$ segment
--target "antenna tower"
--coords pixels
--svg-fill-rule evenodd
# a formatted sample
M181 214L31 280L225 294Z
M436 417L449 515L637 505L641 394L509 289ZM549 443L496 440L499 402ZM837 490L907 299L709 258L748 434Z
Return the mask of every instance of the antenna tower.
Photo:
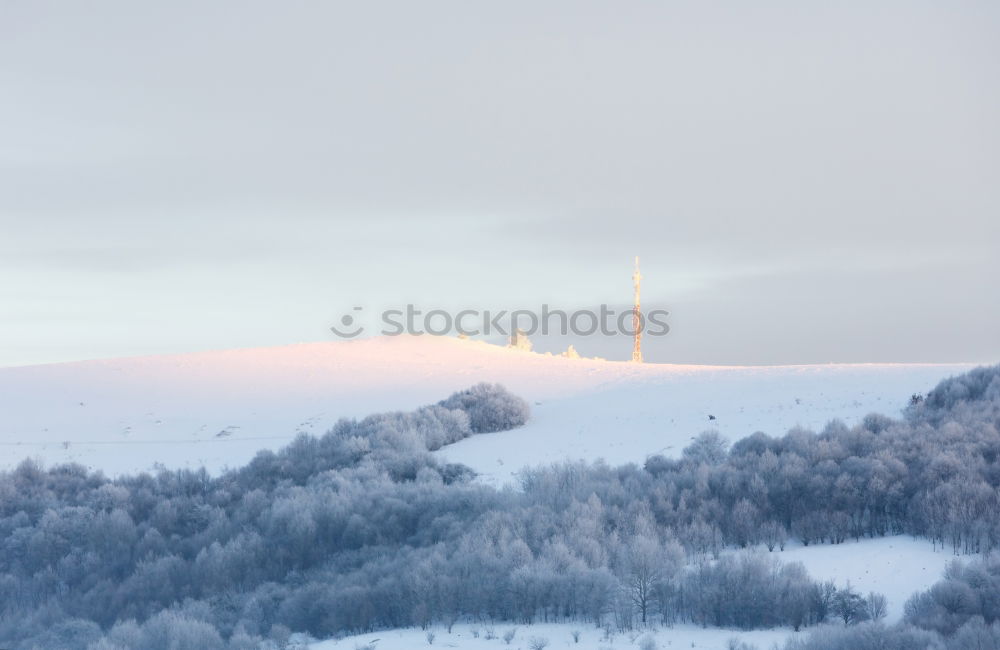
M640 308L640 289L642 277L639 268L639 257L635 257L635 270L633 274L634 296L634 302L632 324L634 335L634 344L633 348L632 361L638 363L642 363L641 341L642 331L641 322L642 320Z

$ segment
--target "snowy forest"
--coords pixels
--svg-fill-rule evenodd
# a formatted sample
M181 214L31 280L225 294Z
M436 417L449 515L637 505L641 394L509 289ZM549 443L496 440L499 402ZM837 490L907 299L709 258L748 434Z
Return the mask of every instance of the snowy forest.
M493 624L571 621L621 630L680 623L743 629L824 627L787 645L790 650L858 648L1000 648L1000 563L989 554L1000 546L1000 369L997 365L944 381L925 396L913 395L901 419L872 414L852 428L833 420L820 433L797 429L776 437L759 432L730 444L711 430L697 435L678 458L651 456L642 466L566 463L523 471L519 488L498 490L476 481L471 469L444 462L431 452L465 437L507 430L527 422L529 405L500 386L482 384L421 409L342 421L321 437L302 435L279 452L263 451L247 466L215 476L190 469L110 478L73 464L44 468L29 460L0 476L0 637L5 647L80 650L281 649L296 631L324 639L361 631L473 621ZM927 537L959 558L937 585L909 600L902 624L885 625L886 598L812 579L800 564L778 562L771 553L788 543L827 544L899 533Z

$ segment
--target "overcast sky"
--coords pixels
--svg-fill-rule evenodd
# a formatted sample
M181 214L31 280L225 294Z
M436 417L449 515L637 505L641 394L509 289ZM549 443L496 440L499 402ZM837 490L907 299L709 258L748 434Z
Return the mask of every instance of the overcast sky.
M842 361L999 361L1000 345L1000 2L978 2L497 2L61 2L5 0L0 12L0 365L326 340L339 314L361 305L369 312L410 302L429 308L535 308L543 302L569 309L630 300L632 256L642 256L646 302L670 309L671 334L647 344L652 360L715 363L783 363ZM580 352L626 359L629 341L578 341Z

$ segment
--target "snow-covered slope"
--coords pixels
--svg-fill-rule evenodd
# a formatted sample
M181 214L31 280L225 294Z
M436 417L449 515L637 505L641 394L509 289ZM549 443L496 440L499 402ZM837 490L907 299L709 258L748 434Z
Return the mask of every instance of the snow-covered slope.
M897 416L913 392L923 392L933 387L939 380L968 368L957 366L877 364L761 367L723 367L656 365L629 372L630 364L610 364L607 368L596 365L587 369L597 381L593 386L582 386L570 395L535 399L532 423L521 429L467 439L440 452L450 459L474 467L487 480L497 484L511 483L515 471L527 465L575 458L604 459L612 465L630 462L641 462L650 454L676 455L697 433L714 428L733 441L759 431L775 435L797 426L819 430L832 419L839 418L851 425L873 411Z
M48 463L73 461L114 474L151 468L156 462L171 467L204 466L213 471L247 462L258 449L280 447L300 432L321 433L341 416L356 417L383 410L408 409L435 401L479 381L499 382L533 403L533 422L517 431L475 437L441 451L448 459L469 464L494 483L508 482L519 467L569 458L604 459L611 463L640 462L651 453L677 453L692 436L711 426L734 440L758 430L780 433L795 425L819 427L835 416L851 422L873 410L894 414L913 392L926 391L942 378L968 369L961 365L841 365L765 367L723 367L646 364L568 359L507 349L478 342L425 336L384 338L166 356L156 356L0 369L0 467L11 467L30 455Z

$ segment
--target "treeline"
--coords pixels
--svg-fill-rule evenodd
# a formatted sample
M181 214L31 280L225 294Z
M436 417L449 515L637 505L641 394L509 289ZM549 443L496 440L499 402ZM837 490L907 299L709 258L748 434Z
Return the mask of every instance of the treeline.
M43 469L29 462L0 477L0 639L12 647L78 650L280 648L292 630L326 638L348 632L471 620L520 622L578 620L626 629L652 620L745 628L812 625L833 620L862 626L885 613L884 599L816 583L797 565L781 566L760 553L720 554L726 546L779 549L793 535L808 543L901 532L926 535L957 550L986 551L998 540L996 489L1000 479L1000 368L990 368L944 382L923 400L916 400L902 421L873 415L851 429L835 421L819 434L797 430L775 439L759 433L728 447L715 433L702 434L676 461L654 456L643 467L574 463L524 472L520 490L495 490L474 482L468 468L442 463L429 451L472 434L515 427L527 420L527 405L497 386L479 386L428 408L341 422L321 438L303 436L279 452L262 452L246 467L214 478L202 471L166 471L111 480L75 465Z
M916 396L902 421L872 414L852 429L835 420L819 434L797 429L777 439L758 432L736 443L728 453L717 435L704 433L679 461L654 456L646 464L650 488L657 494L650 504L657 523L672 528L689 547L714 552L726 545L744 546L763 543L773 548L791 535L808 545L904 533L925 536L960 553L986 553L1000 546L1000 434L1000 368L981 368L943 382L923 399Z

